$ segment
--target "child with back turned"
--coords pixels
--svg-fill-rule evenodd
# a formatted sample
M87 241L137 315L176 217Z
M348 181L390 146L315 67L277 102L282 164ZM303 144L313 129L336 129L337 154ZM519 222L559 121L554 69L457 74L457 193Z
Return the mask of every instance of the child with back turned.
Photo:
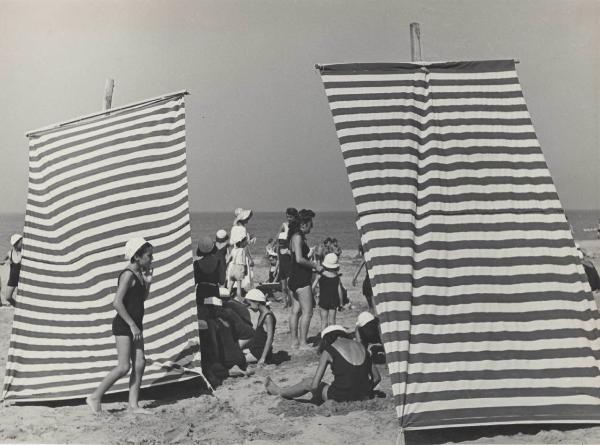
M322 264L322 270L318 281L319 289L319 300L318 305L320 309L321 329L323 329L327 326L336 324L336 318L337 308L343 306L342 297L342 286L340 280L338 258L336 254L332 253L328 253L324 258ZM317 281L313 285L313 289L316 287Z
M237 297L238 301L242 301L242 282L245 276L245 270L247 262L246 247L248 242L246 229L242 226L233 226L231 232L230 237L233 247L230 253L230 261L228 281L228 290L230 294L234 286L237 282Z

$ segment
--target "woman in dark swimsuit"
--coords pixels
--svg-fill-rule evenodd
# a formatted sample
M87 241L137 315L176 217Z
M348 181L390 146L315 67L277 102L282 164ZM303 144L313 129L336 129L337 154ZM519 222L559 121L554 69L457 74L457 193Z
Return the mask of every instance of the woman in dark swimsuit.
M373 397L373 389L381 380L380 374L363 345L355 341L348 339L345 330L340 325L332 325L324 329L321 334L322 339L320 347L321 354L319 364L315 373L314 377L305 379L294 385L286 387L280 387L268 377L265 381L265 388L270 395L278 395L287 399L293 399L309 393L313 393L313 400L316 404L326 400L334 400L338 402L365 400ZM321 381L328 365L331 366L334 379L330 385Z
M290 276L288 282L289 289L292 291L293 303L289 321L293 348L299 347L303 349L309 349L307 342L307 337L312 316L314 301L311 284L312 284L313 270L316 269L320 271L322 267L308 260L309 249L305 236L312 230L315 213L311 210L303 209L298 213L298 218L290 223L288 235L291 258Z
M118 360L118 365L110 371L93 393L86 398L86 402L95 414L102 411L101 406L102 397L112 386L115 382L124 376L132 369L129 386L129 410L134 413L148 413L145 409L138 407L139 392L145 365L144 344L142 332L143 328L144 302L147 298L152 280L152 271L153 246L143 238L132 238L125 245L125 256L131 263L119 274L118 285L113 305L117 312L112 324L112 331L116 341Z

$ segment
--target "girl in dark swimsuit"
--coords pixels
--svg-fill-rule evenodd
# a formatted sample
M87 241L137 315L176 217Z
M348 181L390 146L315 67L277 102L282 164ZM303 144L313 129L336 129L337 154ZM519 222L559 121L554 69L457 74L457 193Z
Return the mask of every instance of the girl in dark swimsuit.
M249 304L252 311L260 313L256 325L254 338L248 348L253 356L257 359L257 365L262 366L271 360L272 356L272 348L276 324L276 320L275 316L271 310L267 305L267 299L263 292L258 289L252 289L246 294L245 299Z
M339 402L369 399L373 397L373 389L381 380L380 374L363 345L355 341L348 339L345 330L340 325L332 325L324 329L321 334L322 339L320 347L321 354L319 364L315 373L314 377L305 379L294 385L286 387L280 387L268 377L265 381L265 388L270 395L278 395L287 399L293 399L309 393L313 393L313 402L318 403L331 399ZM321 381L328 365L330 366L335 379L330 385Z
M292 291L293 303L289 321L293 348L299 347L303 349L309 349L307 338L313 311L314 301L311 284L314 269L319 271L322 267L308 260L309 249L305 236L312 230L315 213L311 210L303 209L298 213L298 218L290 223L288 235L291 258L290 276L288 282L289 289Z
M13 234L10 239L11 245L11 249L5 258L9 260L10 271L6 289L6 299L8 303L14 306L16 303L13 297L14 292L18 285L20 276L22 253L23 237L19 234ZM2 306L1 301L0 306Z
M139 407L138 403L140 387L145 366L144 345L142 332L143 328L144 302L148 295L152 278L152 271L153 246L143 238L131 238L125 246L125 257L130 260L130 264L119 274L118 285L113 304L117 312L112 324L112 329L116 342L118 358L118 365L110 371L93 393L86 398L86 402L95 414L101 412L101 398L112 386L115 382L124 376L132 369L129 386L129 410L135 413L147 413L148 411Z

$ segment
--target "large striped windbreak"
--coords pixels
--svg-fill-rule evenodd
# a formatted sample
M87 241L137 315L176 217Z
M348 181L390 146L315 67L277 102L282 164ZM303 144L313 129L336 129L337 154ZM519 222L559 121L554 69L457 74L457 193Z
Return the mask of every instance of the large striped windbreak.
M116 365L116 348L110 325L115 312L112 306L119 273L128 264L123 256L125 242L133 236L143 236L154 245L154 278L149 297L145 302L144 333L147 363L142 386L163 384L201 375L191 249L186 162L184 93L177 93L46 130L30 133L29 181L24 234L24 253L3 391L3 399L23 401L77 398L90 394L110 369ZM125 376L112 388L112 392L127 390L129 380Z
M600 384L597 310L525 103L513 61L416 64L340 64L320 67L358 213L358 225L372 282L400 423L406 429L509 423L594 422L600 421Z

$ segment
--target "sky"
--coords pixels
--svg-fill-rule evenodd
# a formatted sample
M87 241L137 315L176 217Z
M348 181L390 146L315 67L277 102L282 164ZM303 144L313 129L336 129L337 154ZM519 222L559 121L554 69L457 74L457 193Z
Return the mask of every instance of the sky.
M25 132L102 110L105 78L115 78L114 107L182 90L191 92L186 98L187 157L191 211L229 211L237 206L276 211L292 206L320 211L354 210L354 203L322 83L313 65L319 63L410 61L409 23L420 22L423 61L460 60L518 59L517 69L533 123L565 209L600 209L600 0L205 0L131 1L0 0L0 121L3 127L0 142L0 213L24 213L27 192L28 144Z

